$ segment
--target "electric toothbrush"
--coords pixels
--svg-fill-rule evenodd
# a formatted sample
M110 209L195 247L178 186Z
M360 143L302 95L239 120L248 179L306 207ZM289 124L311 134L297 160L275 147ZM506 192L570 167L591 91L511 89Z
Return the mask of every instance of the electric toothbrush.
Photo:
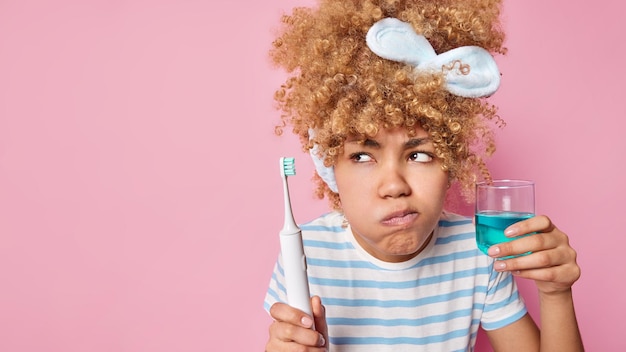
M281 175L283 179L284 199L285 216L283 228L279 234L288 302L289 305L303 311L313 317L310 301L310 295L307 272L306 259L303 248L301 230L294 221L289 195L287 176L295 176L295 158L280 157L280 163Z

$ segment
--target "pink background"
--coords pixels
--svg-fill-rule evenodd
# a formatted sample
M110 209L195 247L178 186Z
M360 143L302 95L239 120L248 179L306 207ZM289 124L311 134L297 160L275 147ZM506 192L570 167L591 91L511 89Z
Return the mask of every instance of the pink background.
M278 157L296 156L298 175L290 180L296 219L303 222L326 210L326 202L313 200L310 163L292 137L278 138L272 134L279 117L272 104L272 93L282 80L282 73L270 67L265 56L281 12L305 1L80 0L0 0L0 351L94 352L117 351L263 351L269 320L261 305L279 246L277 234L283 223ZM620 226L626 193L623 171L626 148L623 126L625 113L622 83L626 81L623 35L626 31L622 1L507 0L504 16L510 54L498 58L504 76L501 90L493 97L508 125L498 133L499 151L492 160L493 176L536 179L538 212L547 214L569 234L584 274L574 288L577 311L584 339L589 351L624 351L623 323L626 308L625 266L619 254L626 243ZM533 315L538 315L537 296L533 284L519 282Z

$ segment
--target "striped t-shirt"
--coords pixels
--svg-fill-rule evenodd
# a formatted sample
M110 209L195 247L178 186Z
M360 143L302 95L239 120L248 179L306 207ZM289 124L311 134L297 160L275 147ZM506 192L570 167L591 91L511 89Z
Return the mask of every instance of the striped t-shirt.
M471 219L450 213L443 213L432 239L420 254L411 260L400 263L383 262L370 255L358 245L349 227L342 227L344 219L340 213L332 212L301 226L307 261L311 295L319 295L325 307L330 341L330 350L334 352L366 351L472 351L475 343L479 326L487 330L496 329L507 325L525 316L526 310L511 274L493 271L494 260L479 251L475 243L474 226ZM276 302L287 302L281 258L279 256L264 303L266 311Z

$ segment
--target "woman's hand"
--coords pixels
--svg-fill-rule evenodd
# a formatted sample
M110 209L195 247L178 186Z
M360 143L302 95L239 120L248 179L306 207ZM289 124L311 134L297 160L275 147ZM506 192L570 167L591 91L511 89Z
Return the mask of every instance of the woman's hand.
M495 258L499 258L531 252L530 254L504 260L497 260L494 264L494 268L498 271L510 271L516 276L534 280L540 293L551 295L570 291L573 284L579 279L581 271L576 261L577 253L569 244L568 236L557 228L547 216L537 216L514 224L505 229L505 234L510 237L532 234L512 241L495 245L489 248L489 255Z
M297 351L318 352L327 351L328 347L328 338L327 327L325 319L325 310L319 297L315 296L311 298L311 302L314 318L303 312L284 303L275 303L270 309L270 314L274 320L269 329L270 338L266 345L265 352L276 352ZM310 327L315 326L315 330Z

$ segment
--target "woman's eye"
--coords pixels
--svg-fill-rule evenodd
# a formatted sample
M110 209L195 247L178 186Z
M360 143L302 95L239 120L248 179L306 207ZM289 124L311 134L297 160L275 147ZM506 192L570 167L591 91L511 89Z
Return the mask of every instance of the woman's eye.
M350 159L356 162L367 162L372 160L371 156L365 153L355 153L350 156Z
M429 162L433 160L433 158L430 154L422 152L415 152L410 154L410 158L412 161L419 162Z

